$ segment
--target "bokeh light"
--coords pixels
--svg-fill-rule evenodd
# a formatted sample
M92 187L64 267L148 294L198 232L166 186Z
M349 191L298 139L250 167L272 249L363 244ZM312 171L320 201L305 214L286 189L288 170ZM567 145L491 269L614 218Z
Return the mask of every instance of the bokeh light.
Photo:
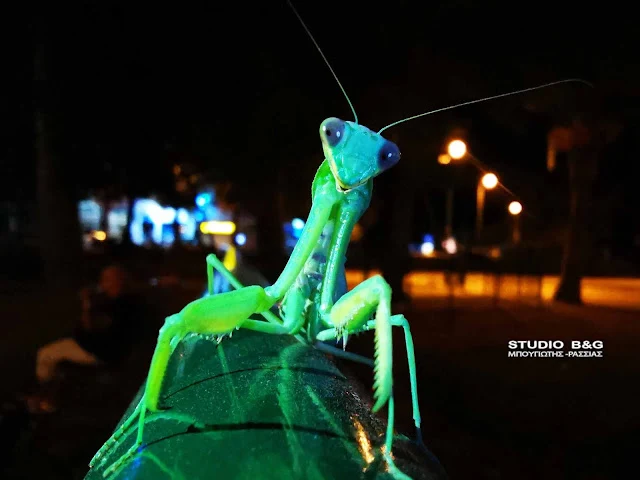
M455 160L460 159L466 154L467 148L465 143L461 140L454 140L449 143L447 151L450 157Z
M489 190L495 188L498 184L498 179L496 175L492 173L486 173L482 178L481 182L484 188L489 189Z
M522 211L523 208L521 203L517 201L513 201L508 205L508 210L511 215L519 215Z

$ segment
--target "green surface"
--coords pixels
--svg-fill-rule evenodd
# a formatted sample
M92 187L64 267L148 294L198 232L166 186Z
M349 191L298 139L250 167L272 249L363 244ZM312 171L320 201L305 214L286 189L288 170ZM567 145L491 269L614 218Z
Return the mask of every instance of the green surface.
M349 381L324 353L300 343L290 336L275 336L240 330L220 344L195 337L187 339L178 346L171 359L161 397L161 406L174 413L191 416L206 427L197 429L187 423L170 419L163 413L147 414L143 452L117 474L120 479L227 479L322 479L391 478L379 449L384 443L385 423L370 412L371 404L367 393ZM398 467L414 479L446 479L434 457L418 448L406 438L399 436L394 441L393 453ZM90 471L85 479L101 479L103 470L131 446L135 438L134 429L122 444L110 454L104 466ZM141 390L125 414L126 419L138 402Z

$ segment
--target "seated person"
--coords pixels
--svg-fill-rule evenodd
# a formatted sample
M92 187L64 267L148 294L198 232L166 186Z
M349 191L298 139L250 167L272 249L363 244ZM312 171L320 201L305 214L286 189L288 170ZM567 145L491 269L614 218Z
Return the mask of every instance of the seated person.
M69 362L82 365L100 365L117 363L128 355L141 336L143 323L141 304L136 296L131 293L128 273L121 267L113 265L106 268L101 272L98 288L94 290L85 289L81 292L82 302L81 322L71 337L63 338L48 344L38 350L36 365L36 376L41 385L54 379L56 367L62 362Z

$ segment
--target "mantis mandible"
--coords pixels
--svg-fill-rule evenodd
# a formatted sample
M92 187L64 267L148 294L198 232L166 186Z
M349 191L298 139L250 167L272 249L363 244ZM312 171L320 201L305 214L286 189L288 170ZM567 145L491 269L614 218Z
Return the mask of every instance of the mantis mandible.
M321 123L319 133L325 158L318 170L312 184L312 205L302 233L284 269L274 284L265 288L258 286L243 286L214 254L206 257L209 295L191 302L179 312L168 317L160 330L142 398L132 414L110 437L91 460L90 467L103 465L111 448L119 445L137 421L137 437L130 449L103 472L105 477L117 472L133 458L142 446L146 412L160 412L159 400L166 369L173 350L187 335L194 334L217 337L218 341L240 328L276 335L293 335L311 345L330 340L343 340L343 349L349 336L373 329L375 338L373 413L388 405L388 419L383 454L393 478L408 479L395 465L391 454L394 425L392 328L403 328L409 367L413 415L419 443L421 419L418 401L414 347L408 321L403 315L393 315L391 311L391 287L380 275L368 278L348 292L344 288L344 261L352 230L370 204L374 178L398 163L401 156L399 147L380 135L382 131L403 122L441 111L566 82L577 81L588 84L582 80L569 79L472 101L424 113L395 122L377 132L357 123L355 111L336 75L296 10L289 2L292 9L318 49L353 110L355 122L330 117ZM236 289L223 293L213 294L214 268ZM280 301L280 317L270 310ZM265 321L250 319L253 314L261 314Z

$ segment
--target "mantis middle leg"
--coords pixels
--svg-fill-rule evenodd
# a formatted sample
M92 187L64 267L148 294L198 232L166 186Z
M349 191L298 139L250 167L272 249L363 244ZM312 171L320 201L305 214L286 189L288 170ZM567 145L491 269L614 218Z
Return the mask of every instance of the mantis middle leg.
M209 254L206 258L209 295L213 295L213 287L214 269L220 273L235 289L241 289L246 287L240 283L240 282L225 265L224 262L220 261L214 254ZM271 311L268 310L260 314L270 323L280 325L283 323L281 319Z

